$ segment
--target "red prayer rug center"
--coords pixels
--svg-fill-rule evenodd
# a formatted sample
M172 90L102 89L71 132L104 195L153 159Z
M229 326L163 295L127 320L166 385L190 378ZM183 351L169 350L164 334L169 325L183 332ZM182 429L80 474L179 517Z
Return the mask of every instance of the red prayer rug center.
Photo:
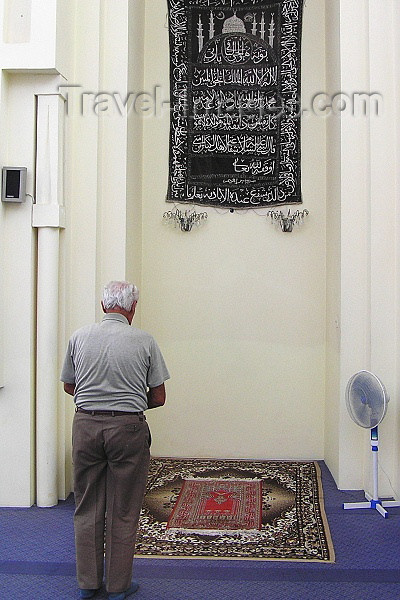
M168 528L203 530L260 530L262 521L262 480L229 480L207 479L189 479L184 481L176 503L167 524Z

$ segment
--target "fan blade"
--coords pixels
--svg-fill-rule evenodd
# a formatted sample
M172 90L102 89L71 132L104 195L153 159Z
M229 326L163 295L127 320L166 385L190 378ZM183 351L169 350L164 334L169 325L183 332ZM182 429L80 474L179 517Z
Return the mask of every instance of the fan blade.
M353 402L350 408L351 415L354 421L359 424L363 426L368 428L370 427L372 412L370 407L367 402L357 401L359 402Z
M389 399L383 385L379 379L371 373L366 371L361 371L353 376L350 380L346 389L346 402L349 413L351 417L356 423L362 427L371 429L379 425L386 413L387 403Z

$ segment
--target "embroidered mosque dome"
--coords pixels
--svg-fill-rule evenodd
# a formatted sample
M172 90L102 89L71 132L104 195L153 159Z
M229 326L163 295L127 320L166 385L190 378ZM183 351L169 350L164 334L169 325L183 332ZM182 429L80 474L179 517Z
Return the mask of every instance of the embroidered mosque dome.
M242 33L246 33L246 29L245 26L244 21L237 17L235 12L233 16L225 20L223 27L222 34Z

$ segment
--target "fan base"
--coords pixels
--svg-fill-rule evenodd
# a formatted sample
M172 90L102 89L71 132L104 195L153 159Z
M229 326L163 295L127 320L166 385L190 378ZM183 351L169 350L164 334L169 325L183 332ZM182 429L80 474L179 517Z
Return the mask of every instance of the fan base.
M384 518L388 518L389 514L384 507L400 507L400 502L393 500L383 501L379 500L375 500L367 493L365 493L367 500L366 502L362 502L346 503L343 504L343 509L374 509L378 511Z

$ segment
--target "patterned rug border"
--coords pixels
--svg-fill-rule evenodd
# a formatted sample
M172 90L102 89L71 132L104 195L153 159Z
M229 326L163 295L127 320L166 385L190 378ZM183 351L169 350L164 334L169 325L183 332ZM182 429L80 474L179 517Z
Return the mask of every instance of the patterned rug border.
M327 548L329 553L329 559L311 558L266 557L236 556L216 556L208 555L194 556L190 555L158 554L145 554L135 553L135 558L140 559L148 559L189 560L230 561L287 562L298 562L307 563L330 564L335 563L335 553L329 525L325 510L321 468L317 461L313 460L292 460L288 459L284 460L275 459L265 460L252 459L214 458L173 457L161 456L152 456L152 459L159 460L168 460L183 461L188 460L197 461L213 461L243 463L243 464L254 463L283 463L304 465L311 464L315 466L316 485L318 493L318 499L321 519L325 535Z
M317 461L312 461L316 468L317 477L317 481L319 496L319 500L321 516L327 540L331 560L326 562L335 563L335 553L332 538L328 521L326 514L325 508L323 488L322 478L322 474L320 466Z

